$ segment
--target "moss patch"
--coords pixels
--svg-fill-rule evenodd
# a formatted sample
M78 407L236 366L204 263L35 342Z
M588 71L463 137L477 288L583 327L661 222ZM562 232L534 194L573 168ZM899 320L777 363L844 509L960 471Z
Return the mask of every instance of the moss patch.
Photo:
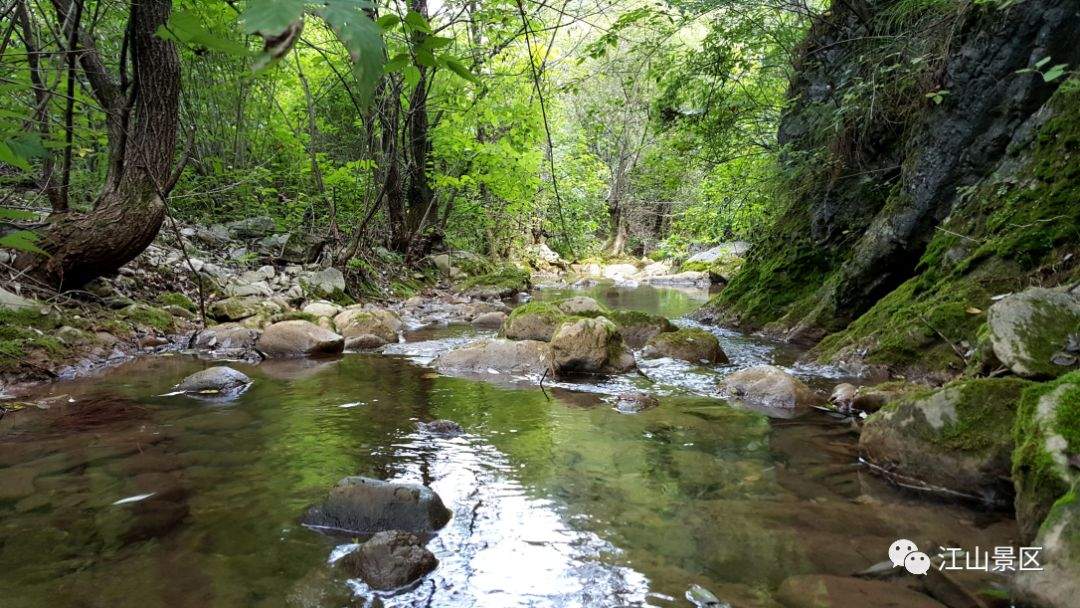
M176 292L166 292L158 295L157 302L163 306L177 306L194 313L197 309L193 301L184 294Z
M37 309L22 309L16 310L0 309L0 371L11 372L19 370L30 354L36 350L52 355L63 353L64 347L59 340L49 334L63 325L63 319L55 315L42 315Z
M468 277L459 282L457 286L460 291L467 291L477 288L491 288L505 293L528 290L531 284L529 273L513 265L505 265L490 273Z
M119 311L119 317L137 325L143 325L161 331L168 331L172 329L174 324L174 318L163 310L159 308L144 304L134 304Z

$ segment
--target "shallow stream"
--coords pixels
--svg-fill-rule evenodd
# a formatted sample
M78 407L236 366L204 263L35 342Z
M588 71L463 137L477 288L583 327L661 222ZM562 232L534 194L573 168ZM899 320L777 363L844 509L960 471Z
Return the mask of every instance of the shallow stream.
M715 379L733 369L759 363L782 364L821 389L838 382L835 370L795 367L796 351L717 329L732 366L706 370L662 362L631 375L599 383L548 383L545 392L526 382L499 383L442 376L423 364L442 347L469 339L471 328L421 331L414 338L434 341L396 348L397 355L347 354L337 359L234 364L256 381L248 392L228 402L165 395L178 380L211 363L182 355L143 358L98 377L48 386L36 397L49 402L7 415L0 425L0 606L53 607L398 606L566 607L690 606L684 592L697 583L734 606L775 606L770 596L787 576L810 573L850 574L887 559L887 547L899 537L925 546L994 546L1011 540L1015 525L1008 518L903 495L858 466L852 429L815 413L785 421L740 408L715 397ZM343 543L299 526L297 517L342 477L357 474L431 484L455 515L429 545L441 563L434 573L410 590L380 597L329 564ZM585 292L611 305L682 317L704 301L707 294L670 289L597 287ZM608 396L629 387L659 394L661 406L632 416L615 411ZM467 435L448 439L417 431L416 422L443 418L460 422ZM566 294L542 290L537 298Z

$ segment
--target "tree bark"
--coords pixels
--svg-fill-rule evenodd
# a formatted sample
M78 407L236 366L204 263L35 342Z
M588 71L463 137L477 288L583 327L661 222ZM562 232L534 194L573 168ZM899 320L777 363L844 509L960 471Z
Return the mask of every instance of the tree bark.
M105 109L108 118L109 162L105 183L92 211L85 213L68 212L51 216L48 228L43 229L39 245L48 255L21 254L16 264L34 276L58 288L75 288L99 276L114 272L141 253L158 234L165 215L165 202L176 145L179 110L180 64L174 44L157 37L155 31L167 22L171 11L172 0L137 0L130 3L129 42L133 75L129 95L108 73L93 41L83 32L79 32L79 62L97 100ZM53 0L61 23L70 7L68 0Z

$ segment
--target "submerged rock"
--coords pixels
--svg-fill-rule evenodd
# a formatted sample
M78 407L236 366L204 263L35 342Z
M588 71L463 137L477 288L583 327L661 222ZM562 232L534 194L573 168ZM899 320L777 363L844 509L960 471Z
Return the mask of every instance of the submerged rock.
M417 427L422 430L435 434L447 436L456 436L464 434L464 429L458 423L451 420L439 419L428 423L418 422Z
M440 355L433 362L434 367L442 371L451 371L475 373L488 373L493 370L498 373L540 375L549 369L551 362L551 351L548 344L539 341L527 340L516 341L500 339L479 342Z
M721 348L715 335L705 330L694 328L688 328L670 332L659 333L649 340L642 351L642 356L650 359L668 357L693 363L722 364L728 363L728 358Z
M860 450L871 461L907 478L983 500L990 504L1008 503L1012 499L1013 487L1008 479L1013 445L1011 430L1020 394L1030 383L1016 378L983 378L955 382L942 388L909 396L887 406L867 419L859 441Z
M272 324L264 330L257 343L257 348L269 357L287 357L309 355L340 354L344 347L344 340L342 336L304 320L291 320Z
M634 357L624 343L615 324L603 317L592 319L587 318L568 321L559 326L551 340L552 364L553 370L558 374L591 373L621 373L635 368Z
M355 551L342 558L341 565L352 575L360 578L372 588L382 590L395 589L409 584L421 578L436 568L439 562L432 553L424 547L419 538L412 534L398 530L378 532Z
M782 582L776 595L777 600L786 608L847 608L864 607L885 608L945 608L942 604L927 596L895 583L831 575L799 575L789 577Z
M419 484L387 481L358 476L343 478L321 504L309 508L300 520L302 524L330 534L359 535L369 535L389 530L397 530L414 533L431 533L441 528L449 521L451 514L439 497L431 488Z
M1015 510L1022 537L1026 541L1036 535L1054 504L1067 494L1075 494L1075 486L1080 479L1076 459L1080 451L1080 372L1072 372L1052 382L1031 385L1020 397L1013 433L1016 441L1016 449L1012 457L1012 477L1016 493Z
M1015 374L1030 378L1054 378L1077 367L1080 345L1076 344L1080 330L1080 297L1066 291L1035 287L1009 296L991 306L987 313L988 335L995 357Z
M188 376L177 385L177 390L192 393L230 393L238 391L246 387L251 383L251 379L246 375L230 367L224 366L214 366Z
M769 408L790 409L801 407L807 407L821 403L824 400L804 383L779 367L767 365L752 367L737 371L726 377L722 382L722 390L732 396L743 399L749 403Z
M637 413L659 406L659 400L654 396L644 393L624 393L617 396L617 400L615 405L615 409L622 413Z

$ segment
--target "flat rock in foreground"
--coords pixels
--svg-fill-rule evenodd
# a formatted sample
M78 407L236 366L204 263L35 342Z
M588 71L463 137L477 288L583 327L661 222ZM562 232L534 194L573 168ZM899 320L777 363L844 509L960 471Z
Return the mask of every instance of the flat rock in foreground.
M395 530L377 533L358 549L342 558L342 566L352 575L360 577L372 588L382 590L399 588L414 582L435 569L439 562L430 551L425 548L417 536L403 531Z
M551 362L551 351L547 343L531 340L522 340L516 341L500 339L482 341L438 356L433 362L434 367L442 371L450 371L476 373L488 373L493 370L499 373L537 375L542 374L549 369Z

